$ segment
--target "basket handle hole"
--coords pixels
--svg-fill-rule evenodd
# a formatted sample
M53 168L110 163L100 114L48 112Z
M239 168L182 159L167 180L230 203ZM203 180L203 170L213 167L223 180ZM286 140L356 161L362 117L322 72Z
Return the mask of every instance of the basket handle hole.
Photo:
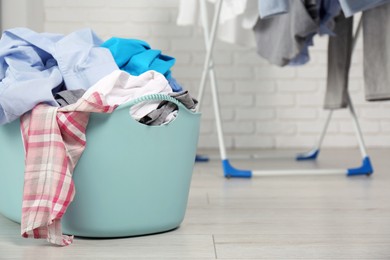
M164 100L163 101L143 101L133 106L129 109L130 116L138 123L150 126L156 126L165 125L170 123L175 120L178 114L179 108L177 105L172 102Z

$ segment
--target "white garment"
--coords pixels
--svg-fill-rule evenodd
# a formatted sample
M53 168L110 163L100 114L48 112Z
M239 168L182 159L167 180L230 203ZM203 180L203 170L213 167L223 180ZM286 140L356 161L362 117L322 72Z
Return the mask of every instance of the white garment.
M180 0L178 15L177 20L177 25L184 26L194 25L199 22L199 6L198 1L200 0Z
M251 47L255 46L254 34L252 30L258 18L258 1L254 0L224 0L222 4L217 35L219 39L225 42ZM180 0L179 11L177 19L177 24L183 26L200 24L199 20L200 12L199 2L204 0ZM208 2L215 4L217 0L208 0Z
M224 0L222 4L221 12L220 17L220 21L219 19L220 24L223 24L229 20L233 19L240 15L244 13L246 8L247 2L249 0ZM217 0L207 0L211 3L216 4Z
M100 80L86 91L82 97L86 99L94 92L98 92L104 95L109 106L124 104L129 101L145 95L158 93L167 94L172 93L172 89L169 84L164 75L155 71L148 71L138 76L133 76L126 72L121 70L116 70ZM161 101L150 101L146 102L143 102L133 106L130 111L130 113L134 119L138 120L157 108L157 107Z

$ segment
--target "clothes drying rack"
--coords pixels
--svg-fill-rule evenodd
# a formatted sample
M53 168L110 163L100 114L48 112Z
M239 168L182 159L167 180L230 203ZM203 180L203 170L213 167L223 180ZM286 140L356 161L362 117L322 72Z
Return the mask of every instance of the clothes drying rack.
M200 16L203 29L206 52L205 60L199 88L198 99L198 110L200 109L203 98L207 77L210 81L213 108L215 117L220 155L224 176L228 178L250 178L253 176L266 176L289 175L309 175L332 174L346 174L347 176L366 175L371 175L373 172L373 168L365 146L361 129L359 123L349 92L347 94L347 104L352 120L362 159L362 165L356 168L338 169L296 169L290 170L286 169L270 170L244 170L236 168L231 164L226 151L220 110L216 76L215 74L212 55L214 48L215 41L223 0L216 0L215 7L211 27L209 25L208 13L205 0L200 0ZM331 109L328 113L322 130L317 143L310 151L296 155L295 159L299 161L312 160L316 160L318 156L330 122L334 111ZM362 21L360 20L353 38L352 49L354 49L362 27ZM196 157L200 161L205 158L201 156Z

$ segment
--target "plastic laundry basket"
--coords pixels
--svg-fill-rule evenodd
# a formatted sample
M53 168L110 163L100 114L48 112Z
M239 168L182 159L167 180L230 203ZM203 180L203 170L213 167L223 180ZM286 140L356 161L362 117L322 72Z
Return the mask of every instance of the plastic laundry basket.
M198 139L200 120L200 114L189 111L180 103L168 96L157 94L141 98L120 106L111 114L92 114L87 129L87 146L75 169L73 176L76 189L75 198L62 219L64 233L89 237L116 237L140 235L166 231L178 227L184 218ZM24 155L18 121L0 127L0 213L14 221L20 222L24 176ZM144 100L168 100L177 104L180 108L176 119L166 125L156 126L148 126L138 123L129 116L129 107Z

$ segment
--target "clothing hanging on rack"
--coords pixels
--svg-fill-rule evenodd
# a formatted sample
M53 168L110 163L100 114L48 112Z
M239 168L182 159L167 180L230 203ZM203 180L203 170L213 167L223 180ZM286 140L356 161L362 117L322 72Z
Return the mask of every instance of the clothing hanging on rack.
M218 27L218 37L221 41L248 47L254 47L255 43L252 30L258 18L258 13L257 0L225 0L222 5L221 14ZM180 0L178 17L177 18L177 24L183 26L196 25L200 25L199 16L199 0ZM210 3L215 4L217 0L206 0Z
M280 66L291 65L301 65L305 64L310 60L308 47L313 45L313 38L316 34L325 35L334 35L334 18L340 13L341 9L338 0L286 0L281 2L276 8L272 9L275 3L270 4L268 0L259 0L259 7L262 12L266 14L266 18L262 18L261 14L253 30L255 34L258 54L265 58L273 64ZM268 11L262 8L271 7ZM285 4L280 8L281 3Z
M288 0L282 0L278 1L270 0L258 0L259 18L263 19L282 14L288 13L290 9L290 1ZM304 0L303 3L306 7L308 11L308 12L314 19L318 14L317 9L317 5L318 1L316 0Z
M340 4L345 16L349 17L359 12L365 11L373 8L390 2L390 0L337 0ZM287 13L290 9L290 5L289 0L258 0L259 14L260 18L264 19L276 15ZM313 0L317 3L319 1Z
M263 0L259 0L259 10L260 18L254 28L254 32L257 40L257 51L259 55L265 58L273 64L280 66L291 65L302 65L310 61L308 47L313 45L313 38L317 33L321 35L327 34L331 36L329 41L328 56L328 73L327 88L324 107L330 109L343 108L347 106L347 96L348 76L351 56L352 34L352 19L346 19L341 12L341 8L338 0L285 0L281 1Z
M264 58L273 64L280 66L284 66L287 65L299 55L311 40L317 30L318 25L308 13L303 2L294 0L289 0L289 12L285 14L275 16L265 19L259 19L253 29L254 30L257 47L257 53ZM305 62L306 64L307 59L303 58Z
M390 99L390 76L388 72L390 68L389 62L390 60L390 39L389 35L390 31L390 4L383 4L383 5L364 11L362 15L363 33L364 79L365 96L367 101L378 101ZM324 108L329 109L347 108L348 75L351 63L352 41L352 30L353 26L352 17L346 18L341 14L336 20L335 37L329 37L328 58L328 69L327 84Z
M339 0L341 6L344 13L346 17L349 17L359 12L368 10L384 4L390 3L390 0Z
M353 22L352 17L346 18L342 6L350 5L354 11L365 10L363 14L364 44L364 70L366 99L370 101L390 99L390 80L388 72L389 48L390 39L387 32L390 25L390 11L388 1L376 1L369 3L365 1L357 1L353 2L334 0L318 0L317 4L319 16L318 22L309 15L305 0L296 1L292 0L284 0L277 5L267 0L259 0L259 7L266 19L259 19L254 28L258 48L257 49L258 54L277 66L294 65L302 65L309 61L308 47L313 37L317 32L321 35L326 34L330 35L328 46L328 62L327 83L324 106L325 109L335 109L346 108L348 104L347 99L348 77L351 61L353 30ZM260 7L271 7L265 11Z
M261 19L269 18L273 16L287 13L290 9L290 4L289 0L281 0L277 1L273 0L258 0L258 5L259 15Z
M335 18L335 26L334 30L335 36L330 36L328 44L328 53L327 76L327 82L325 95L324 108L327 109L333 109L346 108L348 105L348 96L349 74L352 54L353 30L353 17L347 18L342 13Z
M364 64L365 96L366 100L371 101L390 100L390 19L390 3L385 5L368 10L363 13L363 32Z

